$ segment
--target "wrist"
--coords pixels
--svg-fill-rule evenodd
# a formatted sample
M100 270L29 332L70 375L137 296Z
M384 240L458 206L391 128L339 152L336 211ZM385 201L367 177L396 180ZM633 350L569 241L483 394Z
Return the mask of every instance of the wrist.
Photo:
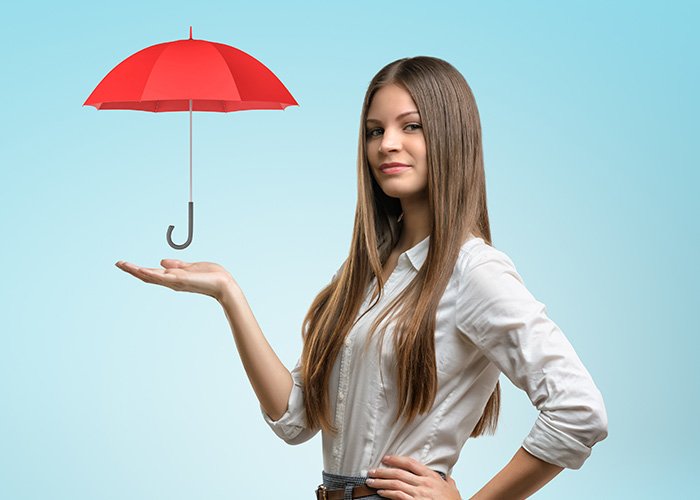
M232 279L227 279L221 287L219 293L216 297L217 301L224 307L230 304L243 294L238 284Z

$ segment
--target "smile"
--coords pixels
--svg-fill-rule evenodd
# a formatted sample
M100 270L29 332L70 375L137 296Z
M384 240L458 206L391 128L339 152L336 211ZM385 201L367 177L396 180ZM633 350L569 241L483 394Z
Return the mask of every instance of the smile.
M391 166L393 167L389 167L381 169L381 171L385 174L394 174L402 172L410 168L412 168L408 166Z
M382 163L379 167L382 172L386 174L392 174L399 173L408 168L410 168L410 165L405 164L398 162L388 162L386 163Z

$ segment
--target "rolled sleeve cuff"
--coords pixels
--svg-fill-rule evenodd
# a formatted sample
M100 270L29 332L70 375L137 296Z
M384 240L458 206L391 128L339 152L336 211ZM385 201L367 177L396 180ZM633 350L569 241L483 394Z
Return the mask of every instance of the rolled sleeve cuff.
M291 423L291 414L288 410L281 418L274 422L266 413L261 404L260 409L264 419L276 435L286 441L289 441L293 439L300 433L303 428L302 426L295 425Z
M524 440L522 444L523 448L533 455L549 463L563 467L573 469L579 469L591 453L591 448L582 443L544 421L540 415L528 435Z
M289 442L296 438L305 427L305 412L303 406L303 393L301 387L295 383L290 394L287 410L278 420L272 420L260 404L260 409L265 421L275 433L278 436L287 442Z

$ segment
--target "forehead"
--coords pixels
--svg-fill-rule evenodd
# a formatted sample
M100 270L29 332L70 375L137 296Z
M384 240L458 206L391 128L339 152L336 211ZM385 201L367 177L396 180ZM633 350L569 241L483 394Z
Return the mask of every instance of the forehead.
M415 103L408 92L402 87L394 84L390 84L383 87L376 91L371 100L367 113L367 121L388 120L395 119L400 114L410 111L418 111Z

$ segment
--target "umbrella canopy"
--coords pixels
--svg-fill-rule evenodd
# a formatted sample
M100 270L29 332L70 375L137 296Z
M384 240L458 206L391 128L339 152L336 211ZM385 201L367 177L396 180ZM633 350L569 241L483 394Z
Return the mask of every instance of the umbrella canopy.
M190 188L188 241L181 245L173 244L171 237L174 226L170 225L166 237L171 247L178 249L186 248L191 243L193 224L192 178L192 111L225 112L259 109L282 109L298 103L272 71L252 56L232 46L204 40L193 39L191 26L189 38L150 46L128 57L107 74L89 96L83 105L94 106L97 110L120 109L159 112L190 111Z
M123 109L156 112L189 111L189 100L192 100L192 111L226 112L256 109L284 109L289 105L299 105L275 74L259 61L245 52L228 45L204 40L193 39L190 26L190 38L153 45L131 55L108 73L89 96L84 104L100 109Z

